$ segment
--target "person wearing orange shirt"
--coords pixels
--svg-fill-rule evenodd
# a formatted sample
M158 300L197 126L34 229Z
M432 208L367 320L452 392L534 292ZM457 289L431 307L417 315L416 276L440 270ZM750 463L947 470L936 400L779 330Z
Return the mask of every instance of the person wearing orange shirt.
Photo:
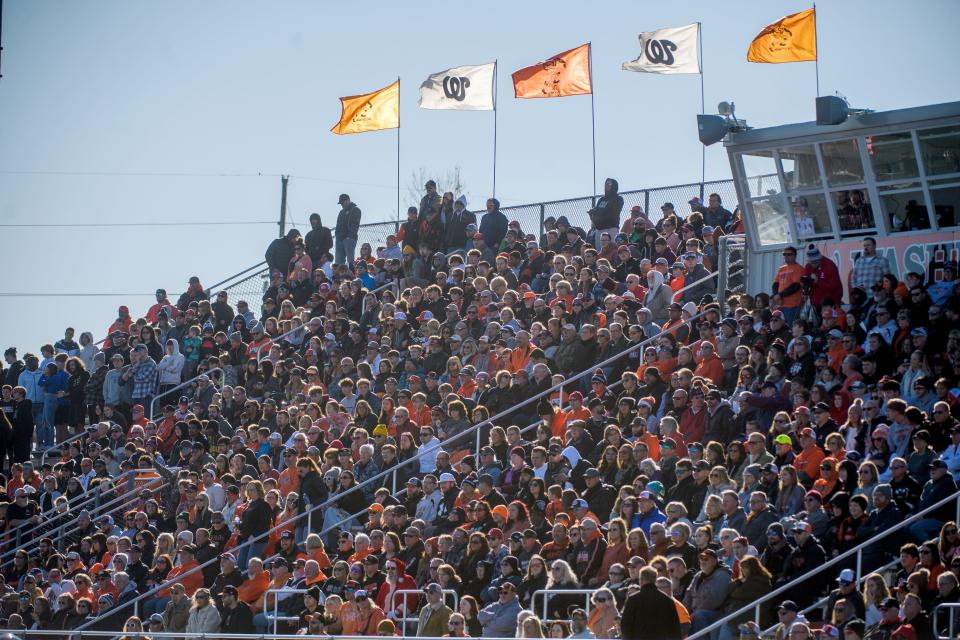
M805 486L811 486L820 476L820 463L826 457L824 452L817 444L816 432L810 426L800 430L799 437L802 449L795 457L793 463L796 468L799 482Z
M282 497L286 498L291 492L299 492L299 487L300 481L296 466L297 458L297 452L293 449L285 449L283 456L286 467L279 474L277 481L277 488Z
M710 380L719 387L723 386L724 375L723 363L716 353L714 344L707 340L702 341L699 353L699 362L693 374Z
M531 334L523 329L516 334L516 344L507 360L507 368L512 373L516 373L526 368L530 359L530 355L536 347L530 342Z
M592 414L589 409L583 406L583 394L579 391L575 391L568 396L569 408L565 413L564 430L568 428L571 423L577 420L582 420L586 421L590 419Z
M546 399L542 399L538 404L538 414L542 420L544 425L550 428L551 433L553 437L559 437L565 444L567 418L569 417L566 412L556 407Z
M780 309L784 314L787 325L791 325L798 315L803 303L803 295L801 279L804 274L804 268L797 263L797 251L795 247L789 246L783 250L784 263L777 271L773 285L773 293L781 298Z
M248 576L238 588L238 598L249 606L258 613L262 608L262 597L270 583L270 575L268 571L264 569L262 560L255 557L249 560L247 574Z

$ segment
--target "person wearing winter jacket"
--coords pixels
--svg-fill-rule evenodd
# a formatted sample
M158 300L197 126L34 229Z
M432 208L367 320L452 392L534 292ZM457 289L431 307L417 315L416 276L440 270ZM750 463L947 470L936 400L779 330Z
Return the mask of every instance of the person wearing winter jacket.
M616 237L619 231L620 217L624 203L623 198L619 194L619 185L617 179L607 178L604 184L604 194L597 202L596 206L588 212L591 222L591 228L588 235L596 248L600 250L600 238L603 233L608 233L611 239Z
M465 195L461 195L454 203L452 212L448 216L446 222L445 235L446 253L457 251L463 252L468 240L467 233L467 226L476 224L476 216L471 212L466 210L467 202Z
M692 627L691 632L695 633L716 621L721 617L731 578L731 574L728 568L719 561L716 551L711 548L707 548L699 554L700 571L695 574L684 596L683 603L692 614Z
M185 364L185 356L180 353L179 342L175 339L171 338L166 341L165 350L165 354L157 366L159 377L160 392L162 393L181 383L182 372Z
M505 582L500 586L498 600L484 607L478 614L478 619L483 628L483 637L509 638L516 636L517 626L517 615L522 609L516 593L516 586L509 582Z
M193 598L193 603L190 609L185 632L197 634L211 633L220 631L221 618L220 614L213 603L208 589L203 588L197 590Z

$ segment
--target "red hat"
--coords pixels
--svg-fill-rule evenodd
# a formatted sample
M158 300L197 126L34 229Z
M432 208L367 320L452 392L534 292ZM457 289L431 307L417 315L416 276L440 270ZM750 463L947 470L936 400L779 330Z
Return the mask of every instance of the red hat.
M805 495L805 497L812 497L817 499L822 502L823 498L823 497L820 491L816 490L809 490Z
M144 410L144 406L141 404L137 404L132 407L132 411L143 413L145 409Z
M794 413L803 415L807 415L811 414L809 408L804 405L799 405L801 406L797 406L794 410Z
M572 400L576 399L582 403L583 397L582 393L578 391L574 391L573 393L569 394L568 399Z
M405 562L396 557L390 559L396 564L397 568L397 573L399 577L405 574L405 570L406 566Z
M537 297L535 293L531 291L526 291L523 295L523 299L526 300L532 300L537 298L535 297Z
M779 310L774 310L771 314L771 319L773 318L784 319L784 314Z
M636 205L631 208L631 213L643 213L643 208L638 205Z
M493 538L503 538L503 533L500 528L493 528L488 531L487 536Z
M497 259L503 258L505 260L509 260L509 256L510 255L505 252L501 252L496 256L496 260Z
M799 436L802 437L816 438L816 435L813 429L808 426L800 431Z
M509 226L514 227L512 226L519 227L521 226L519 221L515 220L514 220L509 223Z

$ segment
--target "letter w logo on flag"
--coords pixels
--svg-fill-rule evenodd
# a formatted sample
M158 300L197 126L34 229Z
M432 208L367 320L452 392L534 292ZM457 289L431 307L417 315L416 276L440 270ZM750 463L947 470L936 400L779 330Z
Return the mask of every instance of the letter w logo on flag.
M698 53L699 31L699 24L695 23L682 27L668 28L642 33L639 36L641 47L641 55L633 61L623 63L622 70L663 74L697 74L701 72Z
M419 106L428 109L477 110L494 110L494 83L495 63L480 65L471 65L452 68L431 75L421 84Z

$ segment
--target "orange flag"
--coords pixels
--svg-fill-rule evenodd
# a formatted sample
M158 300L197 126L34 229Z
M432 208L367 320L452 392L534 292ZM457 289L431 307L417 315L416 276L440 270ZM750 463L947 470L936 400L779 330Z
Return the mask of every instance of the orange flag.
M783 17L776 22L765 27L751 42L747 55L747 61L758 63L782 63L806 61L813 61L817 60L816 43L815 9L811 9Z
M386 87L372 93L355 96L341 97L342 113L340 121L330 130L336 134L351 134L399 127L399 80Z
M551 98L592 93L592 81L590 69L590 44L589 43L556 55L543 62L518 70L512 74L516 98Z

